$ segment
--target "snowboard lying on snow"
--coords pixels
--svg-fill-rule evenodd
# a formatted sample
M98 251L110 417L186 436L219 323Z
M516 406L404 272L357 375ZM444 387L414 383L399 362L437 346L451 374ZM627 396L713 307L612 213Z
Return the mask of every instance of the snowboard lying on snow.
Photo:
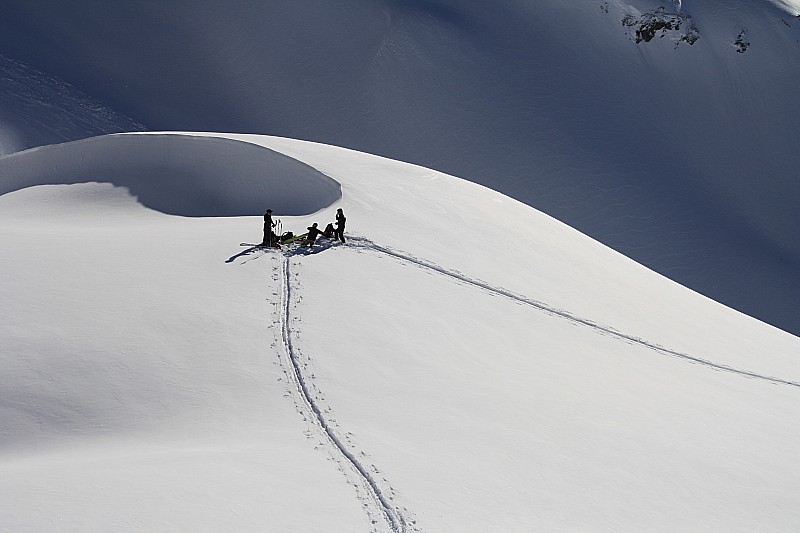
M298 241L306 239L309 233L305 233L300 235L294 235L287 237L282 237L280 241L281 245L289 244ZM260 247L269 247L266 243L248 243L242 242L239 246Z

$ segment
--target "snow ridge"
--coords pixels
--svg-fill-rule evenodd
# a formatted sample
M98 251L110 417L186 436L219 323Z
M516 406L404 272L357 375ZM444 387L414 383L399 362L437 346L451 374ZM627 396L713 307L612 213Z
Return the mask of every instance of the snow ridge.
M283 255L280 268L281 287L281 331L284 350L291 364L290 373L302 400L313 413L315 421L324 432L328 440L336 449L352 466L362 480L372 499L380 509L382 515L393 533L403 533L407 531L405 519L387 500L377 482L367 469L355 456L342 441L331 426L310 391L302 371L298 356L292 341L290 302L292 297L291 286L290 255Z
M501 287L497 287L483 281L471 278L457 271L447 269L426 260L415 257L408 253L392 249L375 243L366 238L351 236L348 241L351 245L394 257L403 261L444 275L463 283L471 285L495 294L509 298L523 304L531 306L551 315L560 317L577 324L591 328L603 334L607 334L622 340L638 344L663 354L679 358L703 365L711 368L773 383L800 388L800 383L785 379L761 374L719 363L667 348L658 344L639 337L621 332L613 328L573 314L569 312L513 292Z

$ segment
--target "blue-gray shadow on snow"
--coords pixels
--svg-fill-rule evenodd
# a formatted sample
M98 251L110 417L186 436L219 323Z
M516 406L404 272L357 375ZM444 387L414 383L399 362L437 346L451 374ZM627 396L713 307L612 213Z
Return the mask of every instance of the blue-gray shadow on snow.
M290 256L308 256L317 254L343 244L337 240L320 236L311 247L301 243L289 246L288 248L284 249L284 254Z
M225 262L228 263L233 263L237 259L249 256L263 249L260 245L254 245L228 258Z
M94 182L108 182L128 189L144 206L167 214L194 217L221 217L261 215L268 207L284 215L307 215L329 206L341 198L341 187L338 182L308 165L264 147L241 141L216 137L165 134L123 135L101 136L67 143L36 148L0 158L0 195L36 185L67 184Z
M257 258L259 253L281 253L286 256L290 257L297 256L311 256L322 252L334 247L341 246L343 243L331 238L319 237L311 248L301 242L295 242L287 245L283 245L280 249L274 248L268 248L258 245L252 245L240 252L226 259L225 263L234 263L237 259L246 258L243 263Z

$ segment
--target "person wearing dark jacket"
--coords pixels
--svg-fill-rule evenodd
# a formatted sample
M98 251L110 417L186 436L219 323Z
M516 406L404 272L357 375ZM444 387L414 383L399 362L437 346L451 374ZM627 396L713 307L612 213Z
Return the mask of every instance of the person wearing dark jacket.
M273 229L276 225L274 221L272 221L272 209L267 209L264 215L264 237L261 245L272 246L275 241Z
M343 243L345 242L344 233L346 219L341 208L338 208L336 215L336 226L334 234L335 238L339 240Z
M313 226L308 227L308 233L307 237L304 242L308 247L312 247L316 240L317 236L323 233L322 231L318 229L318 225L316 222L311 225Z

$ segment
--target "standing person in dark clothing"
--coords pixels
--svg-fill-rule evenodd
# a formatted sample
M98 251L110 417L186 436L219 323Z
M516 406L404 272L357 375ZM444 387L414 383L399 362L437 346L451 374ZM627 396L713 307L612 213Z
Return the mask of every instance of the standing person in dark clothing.
M264 215L264 235L262 245L268 246L272 246L275 242L273 229L276 225L272 218L272 209L267 209Z
M345 242L344 233L346 219L341 208L338 208L336 215L336 226L334 234L335 238L339 240L343 243Z
M304 242L309 248L313 246L318 235L322 234L323 232L317 228L318 224L314 222L311 227L308 227L308 234L306 239Z

